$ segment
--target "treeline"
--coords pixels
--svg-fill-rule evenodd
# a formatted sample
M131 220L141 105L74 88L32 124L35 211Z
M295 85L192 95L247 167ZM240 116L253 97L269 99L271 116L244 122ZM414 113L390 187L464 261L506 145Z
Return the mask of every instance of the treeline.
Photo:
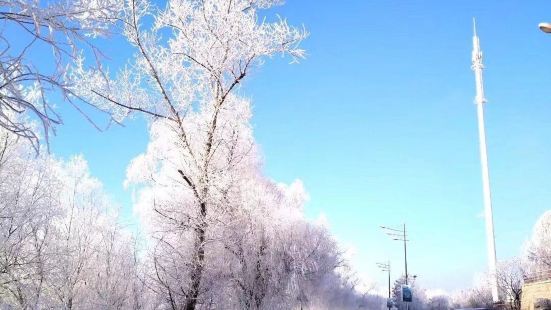
M138 236L120 224L117 210L105 194L99 181L90 176L85 160L80 156L64 162L43 154L38 157L29 144L4 131L1 135L0 164L0 280L0 308L35 309L184 309L196 259L193 255L194 231L186 229L183 223L169 223L165 215L154 218L147 233ZM285 187L257 177L252 177L245 183L239 205L227 205L208 214L209 232L205 239L205 254L196 309L291 309L299 307L306 309L347 309L378 302L376 297L363 296L355 291L353 279L347 278L346 267L337 245L325 227L311 223L303 218L302 207L305 196L300 182ZM175 205L184 204L173 191Z
M380 308L382 298L359 294L338 246L325 227L310 222L302 215L306 194L299 180L288 186L274 182L263 174L261 157L252 132L250 102L238 91L254 67L278 54L297 62L306 54L298 45L308 35L304 29L292 27L282 18L266 19L263 11L281 2L276 0L171 0L161 8L145 0L92 0L48 2L22 1L0 1L0 15L10 26L0 34L2 42L29 39L29 45L20 49L9 43L3 55L0 95L0 175L0 307L26 309L334 309ZM90 176L85 160L79 156L68 161L58 161L38 146L61 121L50 100L60 95L76 107L83 102L105 113L117 124L132 115L145 116L149 121L149 144L146 151L134 159L129 166L126 184L136 194L135 211L139 219L139 233L134 233L122 224L117 211L104 192L99 181ZM106 60L95 44L95 37L114 33L109 40L122 39L132 53L123 69L108 73ZM43 52L32 54L37 43L53 51L53 58L46 58ZM54 71L42 70L50 60Z

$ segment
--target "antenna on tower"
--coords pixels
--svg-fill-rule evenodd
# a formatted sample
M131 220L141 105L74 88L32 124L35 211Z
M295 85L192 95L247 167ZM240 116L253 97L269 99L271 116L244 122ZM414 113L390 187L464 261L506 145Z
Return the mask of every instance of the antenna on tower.
M473 40L472 59L472 68L475 74L476 86L476 92L475 103L480 105L485 103L486 101L484 94L484 86L482 70L484 69L482 52L480 46L480 41L477 35L476 26L476 20L473 16L473 35L472 42Z

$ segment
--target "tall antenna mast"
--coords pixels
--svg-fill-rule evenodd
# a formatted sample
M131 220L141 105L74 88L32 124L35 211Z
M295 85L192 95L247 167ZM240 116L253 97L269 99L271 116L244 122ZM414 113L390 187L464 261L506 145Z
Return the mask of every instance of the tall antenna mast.
M481 52L479 39L476 32L476 23L473 17L473 40L472 63L472 68L475 74L476 88L476 94L475 101L477 108L480 154L482 174L483 195L485 214L487 245L487 250L491 290L494 303L498 303L499 299L497 284L496 263L496 255L494 231L489 175L487 150L484 120L484 110L483 106L486 101L484 96L483 73L482 52Z

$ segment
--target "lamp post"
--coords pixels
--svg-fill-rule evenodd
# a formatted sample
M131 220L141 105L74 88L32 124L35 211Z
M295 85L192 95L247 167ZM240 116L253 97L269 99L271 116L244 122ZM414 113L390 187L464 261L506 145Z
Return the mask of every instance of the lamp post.
M391 300L391 272L390 261L386 262L388 263L377 263L377 266L383 271L387 271L388 273L388 295L387 306L389 310L391 309L390 298Z
M385 233L395 241L403 241L404 249L404 255L405 275L405 284L408 285L408 279L407 258L407 243L407 239L406 226L404 222L402 229L397 229L384 226L380 226L385 232Z
M538 25L538 26L540 30L546 33L551 33L551 23L545 22L543 22Z
M384 231L392 240L397 241L403 241L404 251L404 256L405 276L405 284L408 285L408 279L407 256L407 242L410 240L407 240L406 225L404 222L402 229L391 228L389 227L384 226L380 226ZM406 303L406 309L409 310L409 303Z

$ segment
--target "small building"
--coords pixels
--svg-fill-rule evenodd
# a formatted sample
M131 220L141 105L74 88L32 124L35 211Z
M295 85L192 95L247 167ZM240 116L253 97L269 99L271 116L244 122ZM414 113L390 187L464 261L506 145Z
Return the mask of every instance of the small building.
M551 270L547 271L534 273L525 278L524 284L522 289L521 310L551 310Z

